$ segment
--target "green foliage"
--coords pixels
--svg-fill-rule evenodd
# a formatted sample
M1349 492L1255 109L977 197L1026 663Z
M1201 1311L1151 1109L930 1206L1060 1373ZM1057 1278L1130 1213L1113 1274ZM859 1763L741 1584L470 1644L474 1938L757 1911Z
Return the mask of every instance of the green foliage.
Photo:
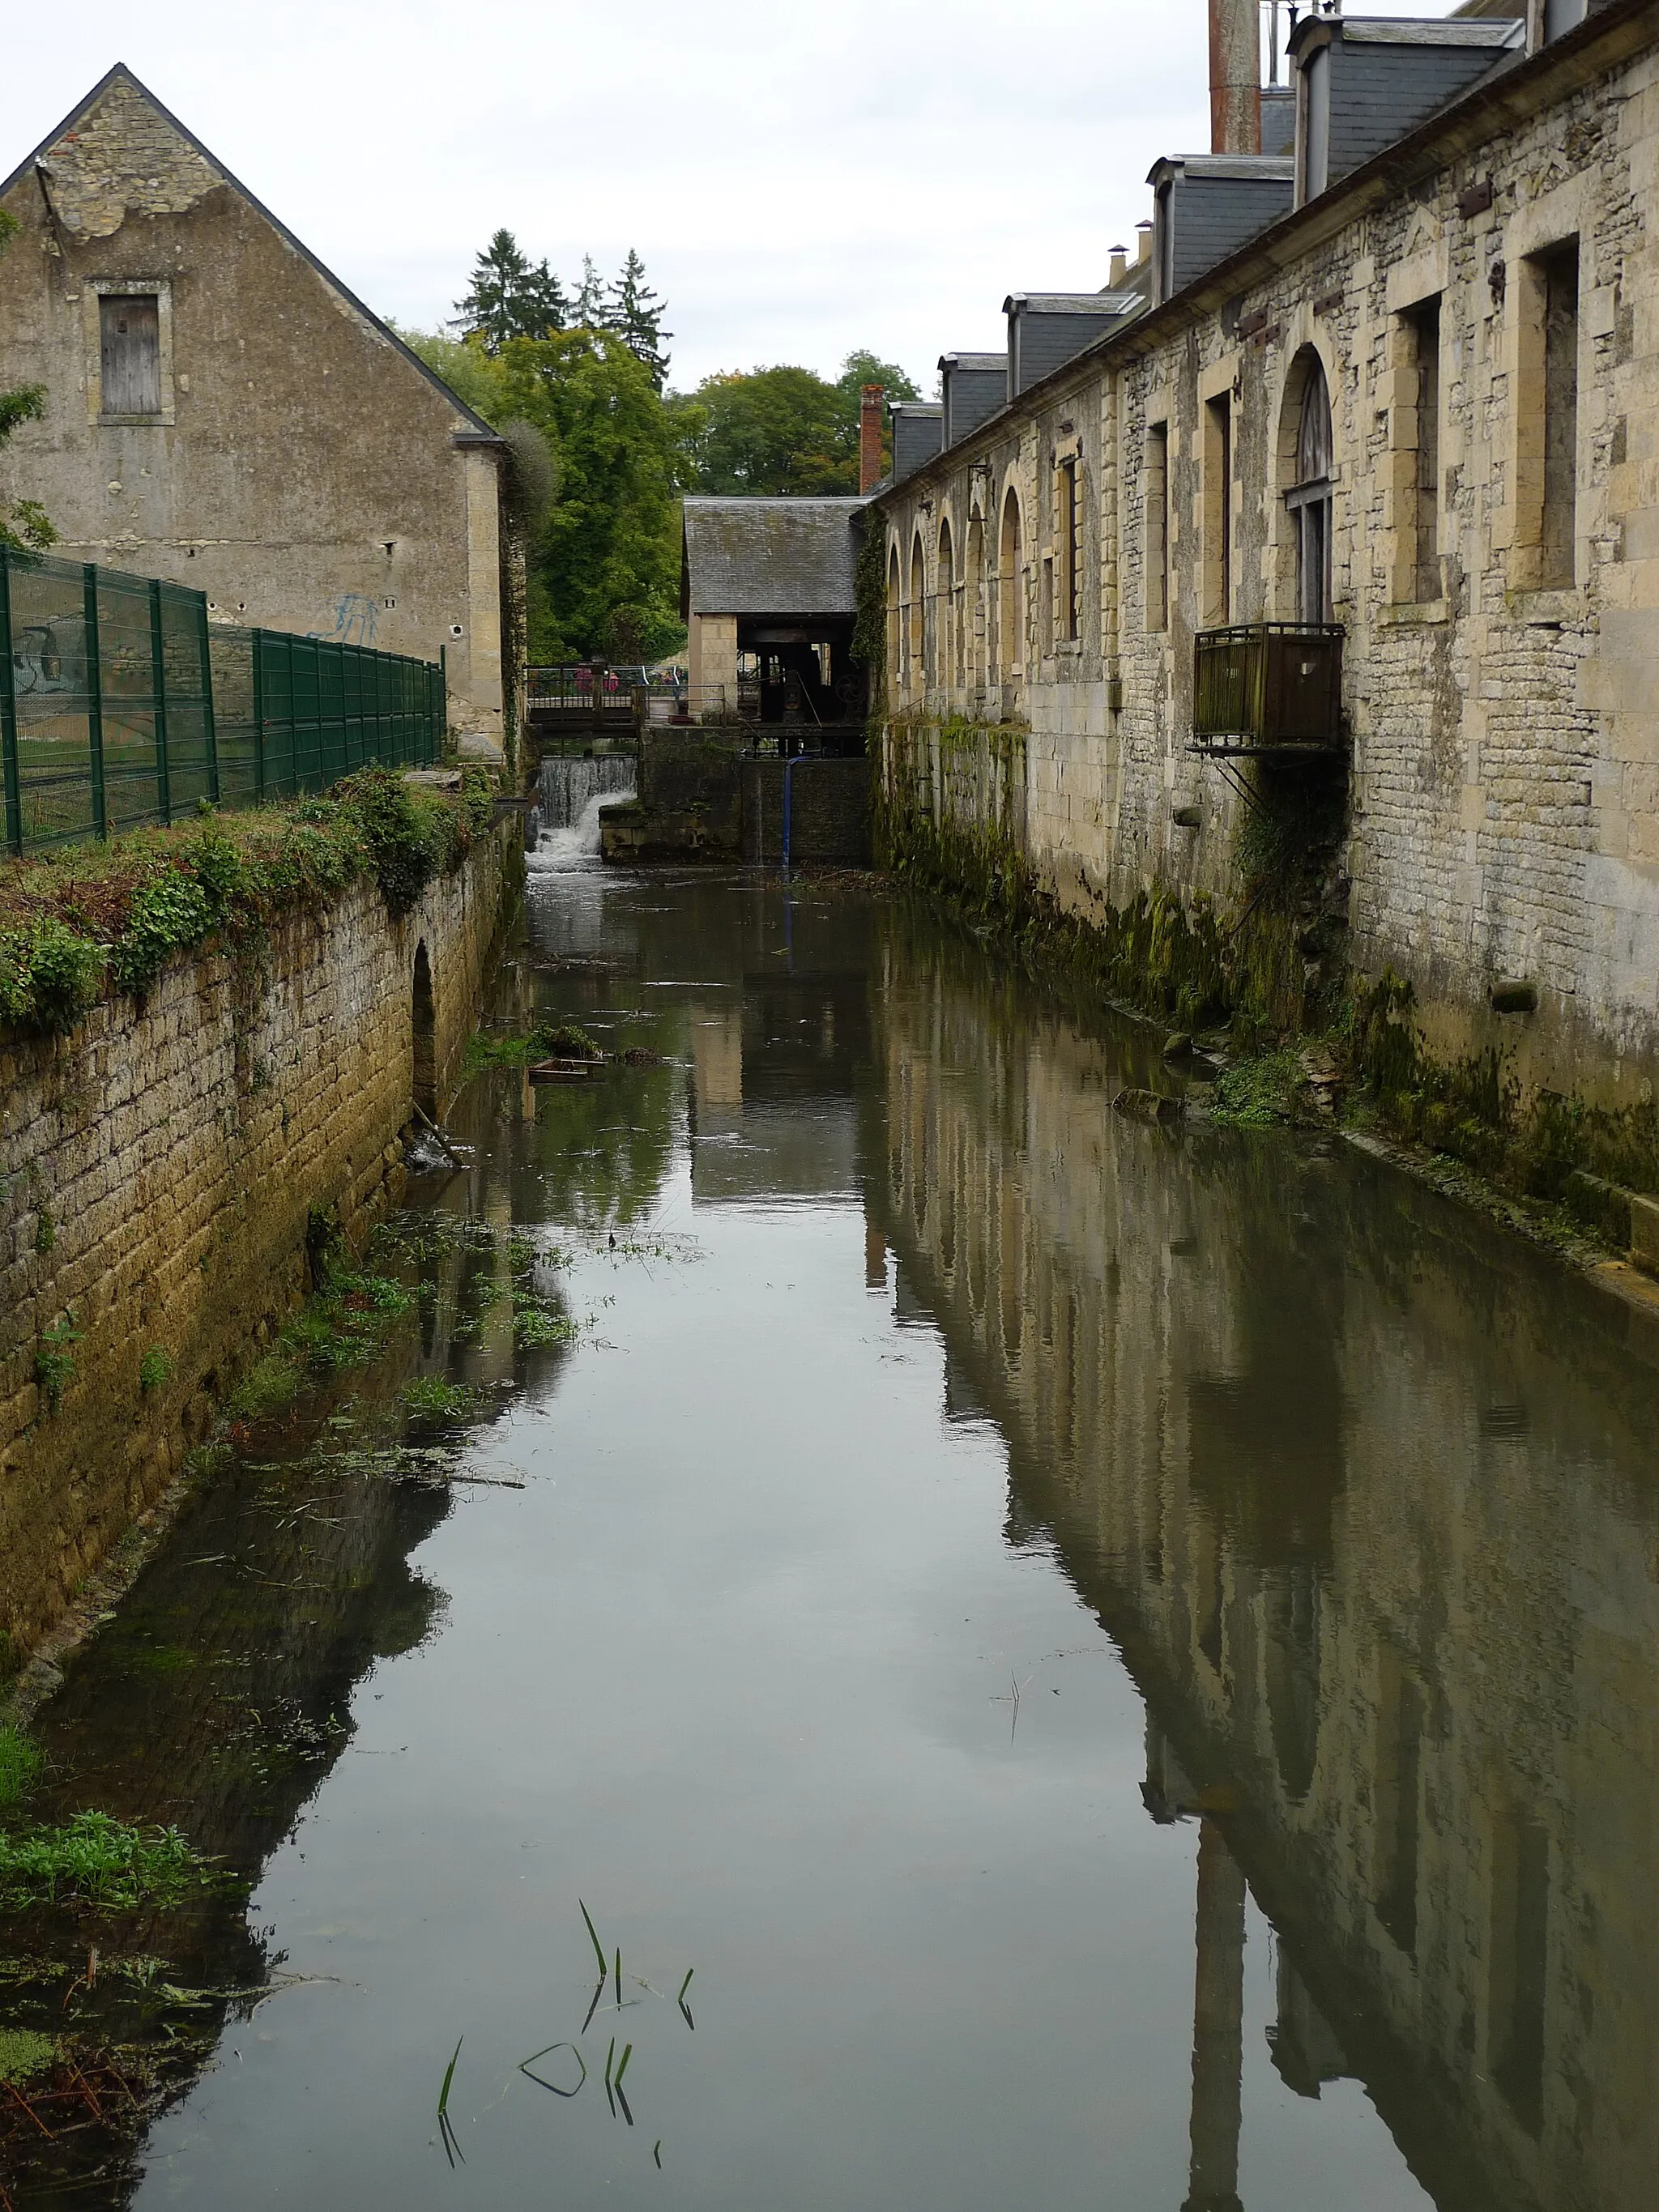
M237 944L255 940L286 908L319 906L366 872L373 872L392 912L404 913L438 872L453 871L492 816L495 793L488 771L475 764L465 770L459 795L416 785L386 768L364 769L323 797L258 814L206 818L167 831L152 831L51 863L14 864L8 885L46 908L15 927L0 929L0 1025L27 1032L65 1033L95 1001L106 980L118 990L143 991L171 961L219 934Z
M57 919L42 916L25 928L0 931L0 1024L21 1030L58 1033L68 1030L97 1000L104 978L107 957L104 948Z
M848 356L840 376L832 382L802 367L782 365L711 375L689 397L669 403L684 424L699 491L716 495L826 495L855 493L859 490L860 387L866 382L882 383L889 398L916 399L921 394L902 370L863 350ZM884 443L884 467L890 456L890 446Z
M1267 1127L1293 1120L1298 1097L1306 1086L1306 1077L1297 1054L1282 1051L1241 1062L1224 1072L1213 1087L1212 1116L1218 1125L1241 1127Z
M60 2049L55 2038L32 2030L13 2027L0 2027L0 2083L22 2082L49 2069L57 2061Z
M510 231L500 228L477 258L467 292L455 305L459 320L469 340L476 340L487 354L496 355L509 340L519 337L538 338L565 326L570 306L546 259L532 264Z
M46 1400L50 1411L55 1413L60 1409L64 1389L76 1375L76 1364L71 1348L82 1340L73 1311L70 1311L41 1334L37 1347L34 1362L34 1379Z
M126 932L111 952L110 973L118 990L143 992L179 951L198 945L209 933L216 918L214 903L204 884L193 875L172 872L142 885L134 896Z
M45 1771L45 1757L32 1741L11 1723L0 1723L0 1814L16 1807L37 1784Z
M139 1381L141 1390L146 1394L167 1389L173 1380L175 1370L174 1362L163 1347L154 1345L146 1350L139 1363Z
M177 1903L201 1884L209 1869L177 1828L138 1827L96 1811L83 1811L62 1826L42 1826L13 1834L0 1833L0 1904L11 1908L70 1899L106 1911Z
M411 785L392 769L375 767L363 769L337 787L336 797L351 807L360 823L383 897L391 913L402 915L411 908L428 884L449 860L455 817L436 792Z
M425 1425L448 1425L463 1419L478 1404L478 1392L465 1385L452 1383L437 1376L420 1376L407 1385L403 1394L403 1402L410 1419Z
M42 1207L38 1213L34 1246L37 1255L49 1255L56 1247L56 1225L49 1211Z

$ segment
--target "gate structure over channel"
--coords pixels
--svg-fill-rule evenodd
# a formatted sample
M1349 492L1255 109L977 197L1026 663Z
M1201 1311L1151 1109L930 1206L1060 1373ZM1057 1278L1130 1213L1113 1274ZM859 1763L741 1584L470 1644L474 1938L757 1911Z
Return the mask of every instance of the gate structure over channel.
M159 580L0 546L0 751L3 760L4 847L20 855L177 819L204 800L234 809L318 789L365 765L428 766L440 757L446 724L442 664L276 631L210 624L204 592Z

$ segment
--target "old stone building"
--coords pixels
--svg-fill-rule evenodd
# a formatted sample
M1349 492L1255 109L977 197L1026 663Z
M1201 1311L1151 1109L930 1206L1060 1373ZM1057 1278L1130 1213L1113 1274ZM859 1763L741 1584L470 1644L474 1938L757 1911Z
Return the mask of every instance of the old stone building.
M46 507L68 555L203 588L220 619L351 641L446 663L451 728L478 749L499 750L513 708L514 654L503 642L504 612L515 605L510 534L502 520L507 447L122 66L115 67L0 187L0 204L21 226L0 260L0 386L44 385L48 407L8 448L8 467L18 489Z
M1334 770L1343 827L1330 875L1331 918L1358 974L1408 978L1430 1044L1449 1060L1497 1048L1519 1083L1620 1104L1650 1103L1659 1068L1659 708L1652 641L1659 453L1659 8L1646 0L1500 9L1480 0L1442 21L1304 15L1287 41L1291 86L1255 89L1255 0L1214 0L1212 44L1216 143L1206 155L1159 162L1140 259L1118 255L1079 346L1031 381L1015 377L1027 295L1010 295L1010 371L1001 404L878 495L887 531L887 792L900 818L1006 839L1068 909L1100 919L1154 887L1229 915L1243 906L1237 841L1245 811L1288 765L1317 759Z

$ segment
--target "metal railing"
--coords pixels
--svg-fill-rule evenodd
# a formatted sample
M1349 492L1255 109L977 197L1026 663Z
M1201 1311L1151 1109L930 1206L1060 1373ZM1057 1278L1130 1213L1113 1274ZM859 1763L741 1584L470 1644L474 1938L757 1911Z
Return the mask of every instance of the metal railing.
M1194 640L1194 738L1190 750L1241 755L1326 751L1340 743L1342 628L1339 625L1261 623L1199 632Z
M210 624L204 592L100 567L0 547L0 732L6 849L21 855L179 818L204 799L234 809L318 789L368 763L429 766L441 753L447 715L442 665L285 633Z

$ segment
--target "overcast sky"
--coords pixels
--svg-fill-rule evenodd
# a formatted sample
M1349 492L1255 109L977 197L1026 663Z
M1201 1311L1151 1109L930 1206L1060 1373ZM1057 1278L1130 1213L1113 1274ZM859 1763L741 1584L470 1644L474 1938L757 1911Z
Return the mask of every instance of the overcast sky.
M1001 300L1011 289L1088 289L1106 282L1109 250L1150 212L1145 176L1154 158L1207 146L1206 0L852 0L808 8L768 0L554 0L264 1L256 9L222 0L83 1L7 9L0 176L24 157L115 60L124 60L229 168L376 310L427 328L449 316L477 247L502 224L571 281L586 250L608 271L635 246L670 308L673 384L686 389L709 371L791 361L830 373L856 345L899 362L930 392L940 350L1002 345ZM1364 13L1444 14L1443 0L1369 0Z

